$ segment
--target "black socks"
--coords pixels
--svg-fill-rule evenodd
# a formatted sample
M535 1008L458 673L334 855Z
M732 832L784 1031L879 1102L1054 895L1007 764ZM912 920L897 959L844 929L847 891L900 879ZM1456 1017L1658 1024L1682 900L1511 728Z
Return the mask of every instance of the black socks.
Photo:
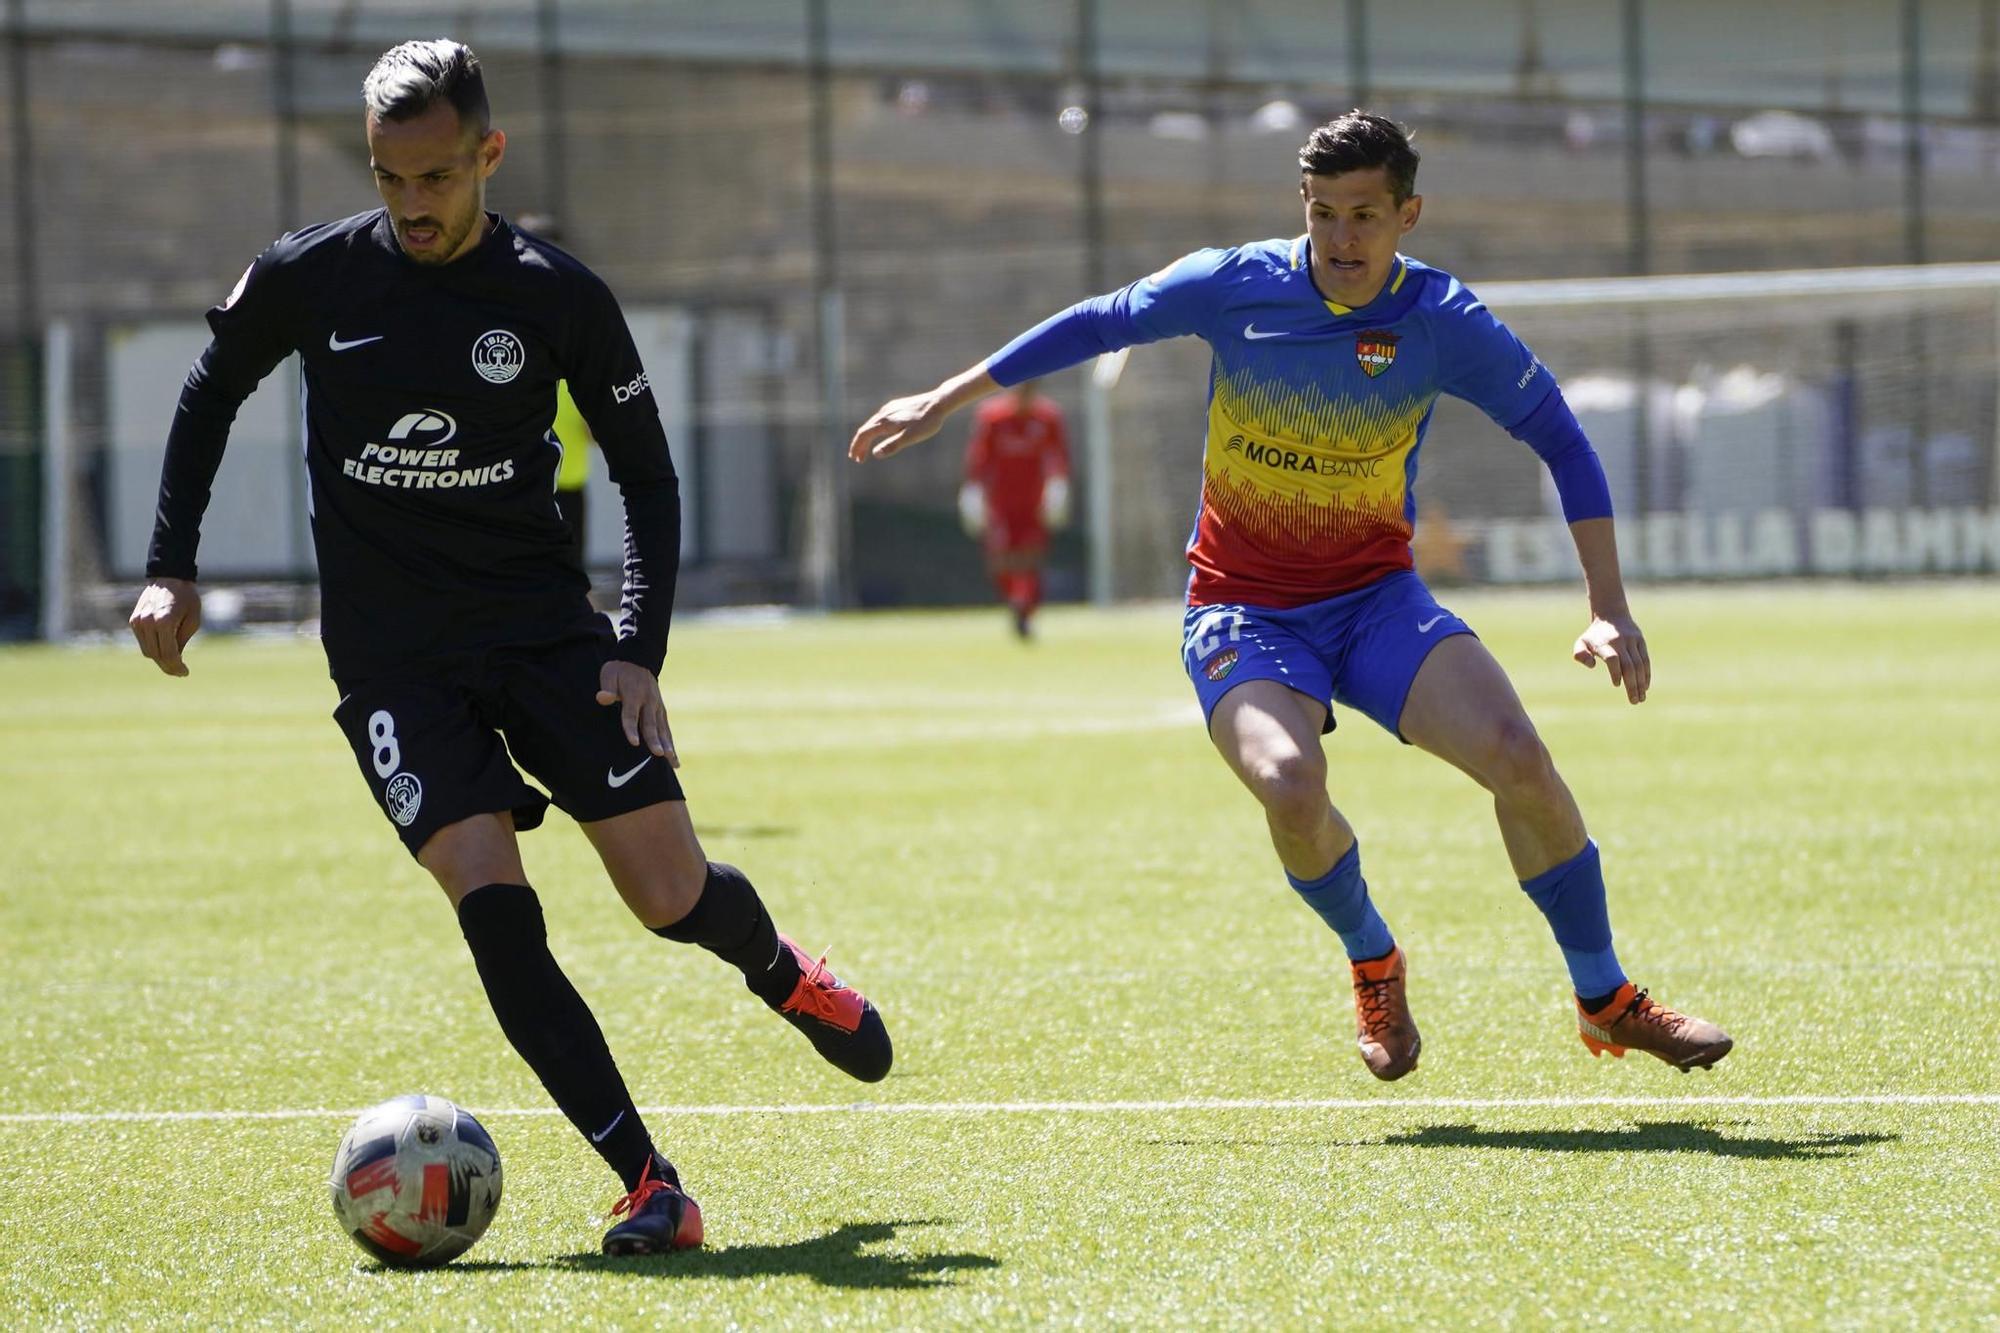
M540 904L533 890L526 885L490 884L469 892L459 903L458 920L500 1028L567 1117L632 1190L650 1161L658 1162L657 1173L675 1180L671 1164L657 1154L593 1015L550 953ZM654 932L671 940L699 945L743 972L747 987L774 1010L792 995L802 973L791 951L780 944L774 924L749 880L734 866L710 862L701 895L686 917Z
M593 1016L547 948L545 924L537 896L526 885L492 884L473 890L460 901L458 919L490 1003L504 1033L565 1115L632 1190L655 1150Z
M702 893L689 913L674 924L654 928L654 933L671 940L699 945L743 972L748 988L775 1009L791 996L801 974L793 954L779 943L775 925L747 877L734 866L710 861Z

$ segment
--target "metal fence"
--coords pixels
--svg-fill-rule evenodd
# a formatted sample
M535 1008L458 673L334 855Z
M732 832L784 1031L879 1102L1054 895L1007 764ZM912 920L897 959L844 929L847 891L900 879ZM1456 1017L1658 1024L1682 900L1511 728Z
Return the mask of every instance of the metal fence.
M837 444L873 404L970 364L1039 316L1198 247L1298 230L1293 149L1313 123L1362 102L1416 127L1429 206L1410 250L1473 281L2000 258L2000 0L1227 0L482 0L481 4L379 0L6 0L0 112L0 466L0 632L26 633L43 598L45 493L64 497L58 561L74 587L122 590L132 577L112 497L135 483L118 423L168 418L172 386L119 381L134 340L197 317L280 230L372 207L358 108L359 81L381 49L412 36L452 34L479 49L510 152L491 194L501 212L548 215L629 306L686 322L678 454L704 482L691 496L688 597L839 604L959 600L982 595L976 554L955 536L950 507L962 430L893 467L848 471ZM1170 593L1193 493L1199 380L1185 351L1141 352L1120 392L1111 592ZM59 320L69 332L67 485L47 486L44 331ZM1086 551L1076 535L1057 548L1056 590L1081 592ZM768 502L756 523L730 519L741 488L762 488ZM304 552L298 508L275 494L290 551ZM1081 376L1047 386L1082 421ZM304 558L248 573L300 578Z

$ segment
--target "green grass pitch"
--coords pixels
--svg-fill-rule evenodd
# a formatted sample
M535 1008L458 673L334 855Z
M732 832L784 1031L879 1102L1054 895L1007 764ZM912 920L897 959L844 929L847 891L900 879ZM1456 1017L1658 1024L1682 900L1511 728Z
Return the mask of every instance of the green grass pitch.
M1582 609L1577 592L1451 595L1513 674L1604 849L1622 955L1641 984L1730 1028L1738 1048L1714 1073L1682 1075L1644 1057L1592 1060L1573 1034L1559 954L1510 877L1484 798L1464 779L1348 714L1329 746L1335 796L1359 829L1373 890L1410 953L1423 1067L1390 1087L1364 1074L1337 943L1283 885L1255 809L1207 746L1179 669L1173 608L1056 609L1024 649L995 612L681 624L664 680L694 814L711 855L745 866L785 927L880 1002L898 1043L897 1071L877 1088L845 1083L708 956L656 940L625 916L575 827L559 815L523 841L560 959L598 1014L655 1133L706 1209L708 1248L659 1261L604 1261L596 1252L615 1185L502 1042L447 909L376 813L339 735L315 644L202 640L184 682L162 678L126 645L0 653L0 1325L588 1326L1413 1325L1994 1326L2000 1319L2000 1068L1985 1012L2000 972L2000 587L1964 585L1639 591L1658 669L1653 699L1639 709L1566 658ZM404 1090L446 1095L482 1115L506 1159L507 1195L492 1230L462 1262L426 1275L381 1271L336 1229L323 1183L348 1112Z

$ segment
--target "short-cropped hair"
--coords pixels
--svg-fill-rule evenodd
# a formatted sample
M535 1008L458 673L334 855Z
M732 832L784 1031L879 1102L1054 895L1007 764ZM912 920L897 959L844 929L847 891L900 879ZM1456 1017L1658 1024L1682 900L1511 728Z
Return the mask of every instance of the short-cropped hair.
M1300 170L1307 175L1331 176L1377 167L1384 167L1393 196L1399 204L1413 195L1419 156L1402 127L1389 119L1356 109L1314 129L1298 155Z
M456 111L462 124L482 136L490 129L490 110L479 59L469 47L448 39L407 41L382 54L363 83L364 102L369 115L384 121L403 121L423 114L439 101L448 102Z

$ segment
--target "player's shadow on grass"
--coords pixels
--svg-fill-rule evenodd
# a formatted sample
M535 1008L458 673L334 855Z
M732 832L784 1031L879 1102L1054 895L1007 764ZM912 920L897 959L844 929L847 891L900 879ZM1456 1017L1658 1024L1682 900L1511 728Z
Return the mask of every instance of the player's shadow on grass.
M796 826L771 824L713 824L704 822L698 826L697 831L700 836L721 840L726 839L765 839L788 838L796 836Z
M451 1265L452 1270L511 1270L543 1268L683 1280L706 1278L733 1279L805 1275L823 1286L856 1289L914 1290L950 1286L958 1273L1000 1267L998 1258L976 1253L897 1254L865 1253L863 1248L894 1240L899 1229L941 1225L928 1220L846 1224L822 1235L790 1243L706 1248L653 1257L612 1257L597 1253L575 1253L537 1262L462 1262Z
M1494 1148L1527 1151L1589 1153L1699 1152L1718 1157L1775 1160L1818 1160L1850 1156L1855 1149L1900 1138L1892 1133L1810 1133L1790 1138L1728 1137L1709 1124L1681 1122L1645 1122L1621 1130L1489 1130L1466 1124L1433 1125L1376 1139L1335 1141L1313 1136L1258 1138L1237 1137L1146 1139L1148 1144L1177 1147L1290 1148L1313 1146L1360 1149L1383 1147L1449 1148Z
M1850 1156L1858 1148L1899 1138L1889 1133L1807 1133L1789 1137L1729 1137L1710 1124L1671 1121L1639 1123L1628 1129L1594 1130L1490 1130L1467 1124L1432 1125L1380 1139L1381 1146L1431 1148L1494 1148L1549 1152L1590 1153L1697 1152L1719 1157L1776 1160L1815 1160Z

